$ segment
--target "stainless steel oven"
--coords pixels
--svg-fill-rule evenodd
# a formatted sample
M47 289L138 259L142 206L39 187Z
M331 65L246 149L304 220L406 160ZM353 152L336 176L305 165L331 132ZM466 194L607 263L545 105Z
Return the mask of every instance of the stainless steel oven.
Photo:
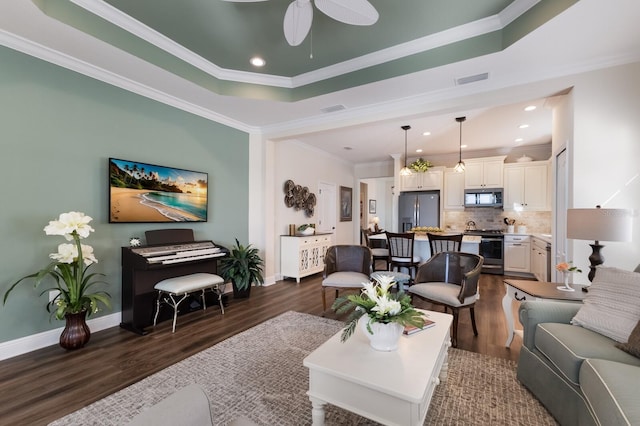
M480 236L481 240L479 246L479 254L484 257L484 261L482 269L482 273L496 274L500 275L504 275L504 236L502 230L488 230L484 230L466 231L464 234Z

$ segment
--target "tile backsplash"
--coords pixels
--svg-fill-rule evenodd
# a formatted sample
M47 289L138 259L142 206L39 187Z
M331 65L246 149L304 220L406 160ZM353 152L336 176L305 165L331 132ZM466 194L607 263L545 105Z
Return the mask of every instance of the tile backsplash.
M552 216L550 211L542 212L526 212L504 211L498 209L484 208L477 208L461 211L444 211L444 228L454 231L465 231L468 221L475 221L477 229L501 229L506 230L506 226L503 218L516 219L515 226L524 225L527 227L527 233L551 233Z

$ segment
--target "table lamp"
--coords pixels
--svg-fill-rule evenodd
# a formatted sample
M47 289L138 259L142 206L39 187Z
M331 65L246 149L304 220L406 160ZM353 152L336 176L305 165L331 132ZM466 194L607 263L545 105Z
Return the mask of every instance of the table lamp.
M588 275L589 280L592 281L595 275L596 267L604 262L604 258L600 252L603 246L599 241L616 241L627 242L631 241L632 235L632 218L631 211L626 209L602 209L599 205L595 208L585 209L567 209L567 238L583 240L594 240L595 244L590 244L593 253L589 256L590 264L590 271Z

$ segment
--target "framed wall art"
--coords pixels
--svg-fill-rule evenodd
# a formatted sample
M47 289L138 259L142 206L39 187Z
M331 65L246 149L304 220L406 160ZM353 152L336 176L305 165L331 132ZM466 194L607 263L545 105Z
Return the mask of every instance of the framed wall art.
M352 188L340 186L340 222L348 221L352 221Z
M370 199L369 202L369 213L372 214L376 214L376 200L372 199Z
M109 223L149 223L172 222L206 222L208 206L208 174L204 172L191 171L177 168L114 158L109 158L109 203Z

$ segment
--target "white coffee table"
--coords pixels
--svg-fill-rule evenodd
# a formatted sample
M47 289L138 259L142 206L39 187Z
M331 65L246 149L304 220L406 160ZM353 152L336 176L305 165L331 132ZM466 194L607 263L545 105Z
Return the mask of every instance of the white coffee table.
M423 425L435 387L442 381L446 380L448 364L447 351L451 345L450 338L451 315L438 312L424 311L437 325L411 335L401 337L398 350L390 352L375 351L360 328L343 344L340 340L341 330L304 359L303 365L309 369L309 397L312 404L312 419L315 426L324 424L324 404L329 403L386 425Z

